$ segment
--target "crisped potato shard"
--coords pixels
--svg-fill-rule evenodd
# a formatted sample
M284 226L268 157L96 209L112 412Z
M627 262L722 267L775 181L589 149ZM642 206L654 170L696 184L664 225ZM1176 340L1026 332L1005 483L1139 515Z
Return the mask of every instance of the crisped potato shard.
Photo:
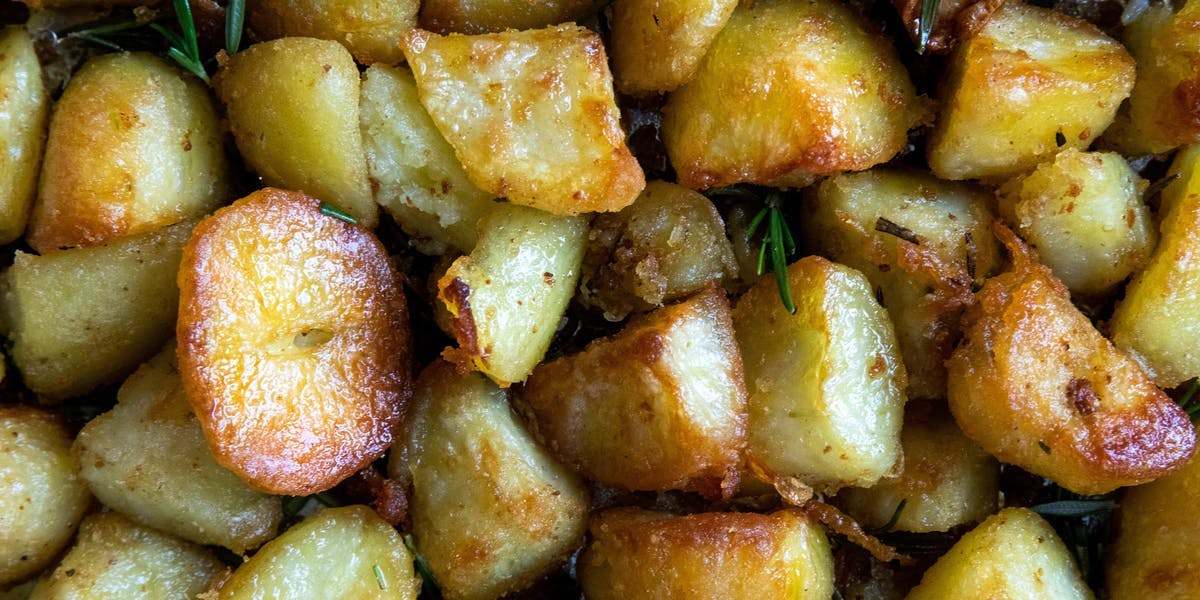
M987 281L963 317L963 340L947 363L949 405L962 430L995 457L1047 478L1078 494L1096 494L1152 480L1182 465L1193 452L1196 436L1187 415L1155 385L1136 362L1113 347L1071 303L1068 291L1011 231L997 224L996 234L1012 253L1013 269Z
M198 225L185 250L179 276L180 314L177 328L179 365L185 389L217 460L261 490L300 496L327 489L380 456L387 448L409 394L410 344L406 310L398 276L384 248L369 232L320 212L318 201L299 193L267 188L222 209Z
M401 41L419 88L421 100L443 135L451 143L469 176L480 188L513 202L564 215L618 210L632 203L646 184L640 167L624 142L604 48L598 35L579 26L565 25L538 30L471 36L441 36L422 30L410 31Z

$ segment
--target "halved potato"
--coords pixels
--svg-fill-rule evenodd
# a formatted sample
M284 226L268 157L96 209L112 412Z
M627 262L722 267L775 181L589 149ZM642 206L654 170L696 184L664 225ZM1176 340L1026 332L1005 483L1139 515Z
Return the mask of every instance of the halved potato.
M406 309L398 275L385 249L370 232L320 212L318 201L303 194L267 188L249 195L201 222L186 247L179 274L180 312L177 329L179 365L184 387L218 461L261 491L303 496L329 488L384 454L410 392L410 336Z
M1011 270L987 281L977 295L977 303L968 309L963 318L963 340L947 363L949 406L963 431L986 451L1001 460L1047 478L1078 494L1103 494L1118 487L1148 482L1181 466L1193 453L1196 437L1187 415L1152 382L1136 362L1115 348L1071 302L1068 291L1009 229L997 224L996 232L1014 259Z
M672 91L691 79L704 55L739 2L735 0L618 0L612 3L609 25L611 32L610 46L617 88L627 95L642 96Z
M94 245L119 237L152 231L188 218L203 216L228 198L230 182L220 126L213 103L204 84L154 56L143 53L119 53L94 57L72 76L51 118L38 196L30 218L27 242L42 254L62 248Z
M422 28L445 34L456 32L470 34L493 33L509 30L522 30L535 29L582 19L600 3L596 0L423 0L421 9L420 22Z
M834 594L834 565L830 547L822 527L797 510L783 510L767 515L748 513L707 513L679 516L633 508L607 510L596 517L589 528L593 542L579 559L578 576L588 600L686 599L769 598L784 600L826 600Z
M306 37L337 41L346 47L359 63L369 65L375 63L396 64L403 61L403 55L397 42L401 34L415 27L420 0L259 0L248 4L247 24L260 42L289 36Z
M471 36L442 36L415 29L400 40L414 71L421 100L441 132L452 145L471 179L481 188L511 202L561 214L619 210L633 202L645 185L642 170L624 142L603 43L596 33L573 24L543 29Z
M44 87L42 72L32 39L22 26L5 27L0 34L0 141L0 220L0 244L7 244L23 234L35 194L45 138L50 99Z
M712 285L690 299L636 318L615 336L593 342L582 352L538 366L519 392L519 404L530 416L542 441L564 462L597 482L633 490L693 489L711 497L730 497L736 489L742 450L745 444L746 391L728 303L722 291Z

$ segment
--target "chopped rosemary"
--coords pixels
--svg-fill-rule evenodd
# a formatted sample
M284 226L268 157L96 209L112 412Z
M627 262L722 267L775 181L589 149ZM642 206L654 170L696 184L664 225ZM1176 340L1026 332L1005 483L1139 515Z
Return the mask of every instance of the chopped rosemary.
M1193 378L1190 382L1189 386L1183 396L1178 399L1177 403L1189 416L1193 421L1200 415L1200 396L1197 396L1197 392L1200 387L1200 378Z
M875 226L876 231L889 234L909 242L915 245L920 245L920 239L915 232L905 227L899 225L883 217L878 217Z
M971 232L964 233L964 244L966 252L966 269L973 286L975 285L977 280L976 276L977 248Z
M228 54L233 54L240 50L241 40L243 29L245 6L245 0L230 0L226 10L225 33L225 48Z
M907 503L907 497L899 501L893 513L887 523L886 523L876 531L885 532L892 530L897 523Z
M922 0L921 11L917 24L918 32L917 50L919 54L924 54L927 48L928 43L933 27L940 0Z
M1047 516L1071 518L1076 518L1109 512L1118 506L1111 498L1103 497L1101 498L1066 500L1048 502L1031 506L1030 509L1042 516Z
M765 199L763 207L750 222L746 232L748 241L765 221L765 230L759 253L756 274L761 275L765 273L766 259L770 256L771 270L774 272L782 303L789 313L795 313L787 270L787 257L796 251L793 237L783 215L779 193L772 193Z
M320 207L320 212L328 216L331 216L351 224L358 224L357 219L350 215L338 206L328 202L321 202Z
M1150 199L1164 191L1170 184L1181 177L1181 173L1177 172L1162 178L1149 185L1143 195L1146 200Z
M379 588L380 590L385 591L389 589L387 581L381 568L379 564L374 564L372 568Z
M1051 453L1051 447L1044 442L1040 440L1037 443L1038 445L1044 453L1049 454Z
M428 564L420 553L418 552L411 534L405 534L402 539L405 545L414 556L414 567L423 580L423 586L427 586L434 590L440 589L437 582Z

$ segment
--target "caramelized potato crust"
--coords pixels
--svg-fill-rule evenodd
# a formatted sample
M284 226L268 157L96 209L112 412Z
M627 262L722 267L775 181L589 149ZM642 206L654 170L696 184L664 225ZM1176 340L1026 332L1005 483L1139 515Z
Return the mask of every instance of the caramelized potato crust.
M596 0L424 0L421 4L420 27L442 34L455 33L473 34L496 33L508 30L529 30L583 19L598 4Z
M735 0L617 0L612 3L610 21L611 37L609 45L617 88L624 93L636 96L644 96L672 91L692 78L706 52L739 3Z
M246 19L249 26L260 41L292 36L307 37L337 41L344 45L359 63L369 65L374 63L395 64L403 62L403 55L397 42L401 34L415 27L421 0L259 0L248 3Z

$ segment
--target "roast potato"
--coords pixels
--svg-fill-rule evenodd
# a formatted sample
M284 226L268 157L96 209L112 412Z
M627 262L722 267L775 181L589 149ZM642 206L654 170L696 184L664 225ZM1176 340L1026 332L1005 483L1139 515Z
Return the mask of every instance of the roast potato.
M36 190L39 168L42 158L50 100L43 83L43 76L32 38L23 27L9 26L0 31L0 137L2 141L0 156L0 244L6 244L20 237L24 231Z
M691 79L704 55L739 3L735 0L617 0L612 3L609 25L611 31L610 44L615 82L621 92L635 96L644 96L672 91Z
M400 35L416 26L420 0L259 0L248 3L247 24L258 40L263 41L286 37L307 37L336 41L345 46L359 63L370 65L374 63L397 64L403 60L403 55L397 43Z
M580 20L593 11L598 4L597 0L424 0L421 7L420 20L421 27L441 34L456 33L476 34L501 32L513 29L520 30L533 29Z

